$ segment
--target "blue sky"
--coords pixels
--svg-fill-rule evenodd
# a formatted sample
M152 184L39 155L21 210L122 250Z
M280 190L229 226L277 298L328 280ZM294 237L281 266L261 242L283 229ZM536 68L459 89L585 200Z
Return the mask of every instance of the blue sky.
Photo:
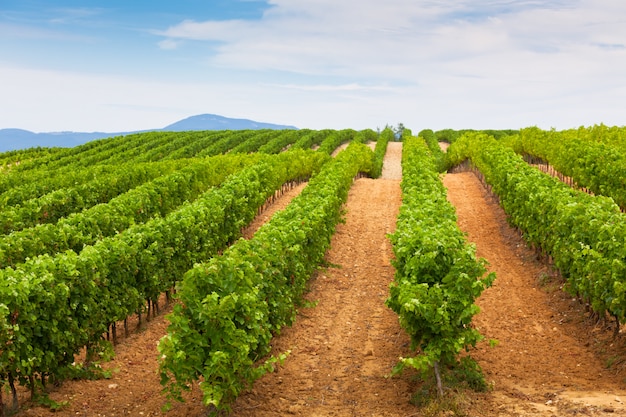
M0 128L20 128L36 131L124 131L157 128L194 114L209 113L316 129L331 128L374 129L401 122L412 130L454 128L519 128L529 126L563 129L593 124L624 125L626 118L626 3L622 0L384 0L339 1L335 0L282 0L126 1L0 0Z

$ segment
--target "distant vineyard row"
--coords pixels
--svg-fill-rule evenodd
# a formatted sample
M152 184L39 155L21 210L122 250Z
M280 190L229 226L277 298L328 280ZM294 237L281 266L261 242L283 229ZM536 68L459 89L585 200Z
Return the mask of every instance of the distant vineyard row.
M552 130L546 131L534 127L522 129L518 131L482 131L501 142L523 156L528 156L537 161L550 164L562 175L570 178L580 187L590 190L593 194L611 197L622 210L626 209L626 127L608 127L604 125L591 126L561 131ZM441 141L452 143L467 133L474 133L470 131L461 131L445 130L434 133L430 130L425 136Z

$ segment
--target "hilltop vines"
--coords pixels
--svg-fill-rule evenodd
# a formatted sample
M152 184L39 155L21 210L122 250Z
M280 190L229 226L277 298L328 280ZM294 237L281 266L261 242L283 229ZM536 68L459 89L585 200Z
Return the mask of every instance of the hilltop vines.
M130 166L124 165L116 167L108 175L97 175L87 170L85 177L90 179L78 184L56 189L49 192L40 197L28 198L29 193L44 191L46 185L50 186L52 182L38 180L13 189L0 197L0 203L2 208L0 212L0 233L7 234L11 232L34 226L38 224L53 223L66 216L106 202L115 197L153 179L180 169L180 162L171 163L139 164Z
M11 233L0 237L0 267L15 266L30 258L45 254L52 254L69 250L79 252L86 245L91 245L104 238L120 232L135 224L142 223L156 216L165 216L186 201L192 201L212 187L221 184L227 176L260 159L260 155L251 155L233 156L229 155L194 161L184 168L142 184L112 199L108 203L96 205L86 210L75 212L55 223L42 224ZM117 172L122 177L128 168L124 166ZM57 216L54 212L49 216Z
M483 338L471 324L472 318L480 309L473 303L485 288L491 285L495 277L493 273L486 275L485 261L476 258L474 246L467 243L464 235L457 226L455 210L446 198L446 191L437 173L437 163L421 138L409 137L404 139L402 160L403 178L401 185L403 200L395 232L390 235L395 257L392 263L397 271L386 304L399 315L400 325L411 335L411 348L418 351L416 357L402 358L394 369L393 374L401 372L407 365L425 373L433 369L435 375L439 394L443 395L441 376L443 369L454 366L458 363L457 356L461 350L474 346Z

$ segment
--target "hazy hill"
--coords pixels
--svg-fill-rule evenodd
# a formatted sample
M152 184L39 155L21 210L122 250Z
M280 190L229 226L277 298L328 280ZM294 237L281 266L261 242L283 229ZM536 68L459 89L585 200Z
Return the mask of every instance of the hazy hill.
M162 129L166 131L210 130L234 130L257 129L297 129L296 127L266 123L245 119L234 119L212 114L203 114L190 117L171 124Z
M73 147L97 139L118 136L138 132L116 132L112 133L98 132L55 132L35 133L27 130L11 128L7 129L0 129L0 152L35 147ZM296 127L266 123L245 119L235 119L212 114L204 114L189 117L162 128L150 129L146 131L178 131L201 130L233 130L256 129L296 129Z

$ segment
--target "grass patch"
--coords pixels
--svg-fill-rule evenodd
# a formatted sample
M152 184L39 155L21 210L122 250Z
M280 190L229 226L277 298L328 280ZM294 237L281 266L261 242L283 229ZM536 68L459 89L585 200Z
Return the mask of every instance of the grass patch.
M412 396L411 403L419 408L422 417L456 416L462 417L471 415L471 398L477 392L488 392L490 387L485 380L478 362L467 356L462 358L454 367L449 367L442 371L444 394L441 398L437 392L436 380L433 371L421 375L420 379L421 383L418 390Z

